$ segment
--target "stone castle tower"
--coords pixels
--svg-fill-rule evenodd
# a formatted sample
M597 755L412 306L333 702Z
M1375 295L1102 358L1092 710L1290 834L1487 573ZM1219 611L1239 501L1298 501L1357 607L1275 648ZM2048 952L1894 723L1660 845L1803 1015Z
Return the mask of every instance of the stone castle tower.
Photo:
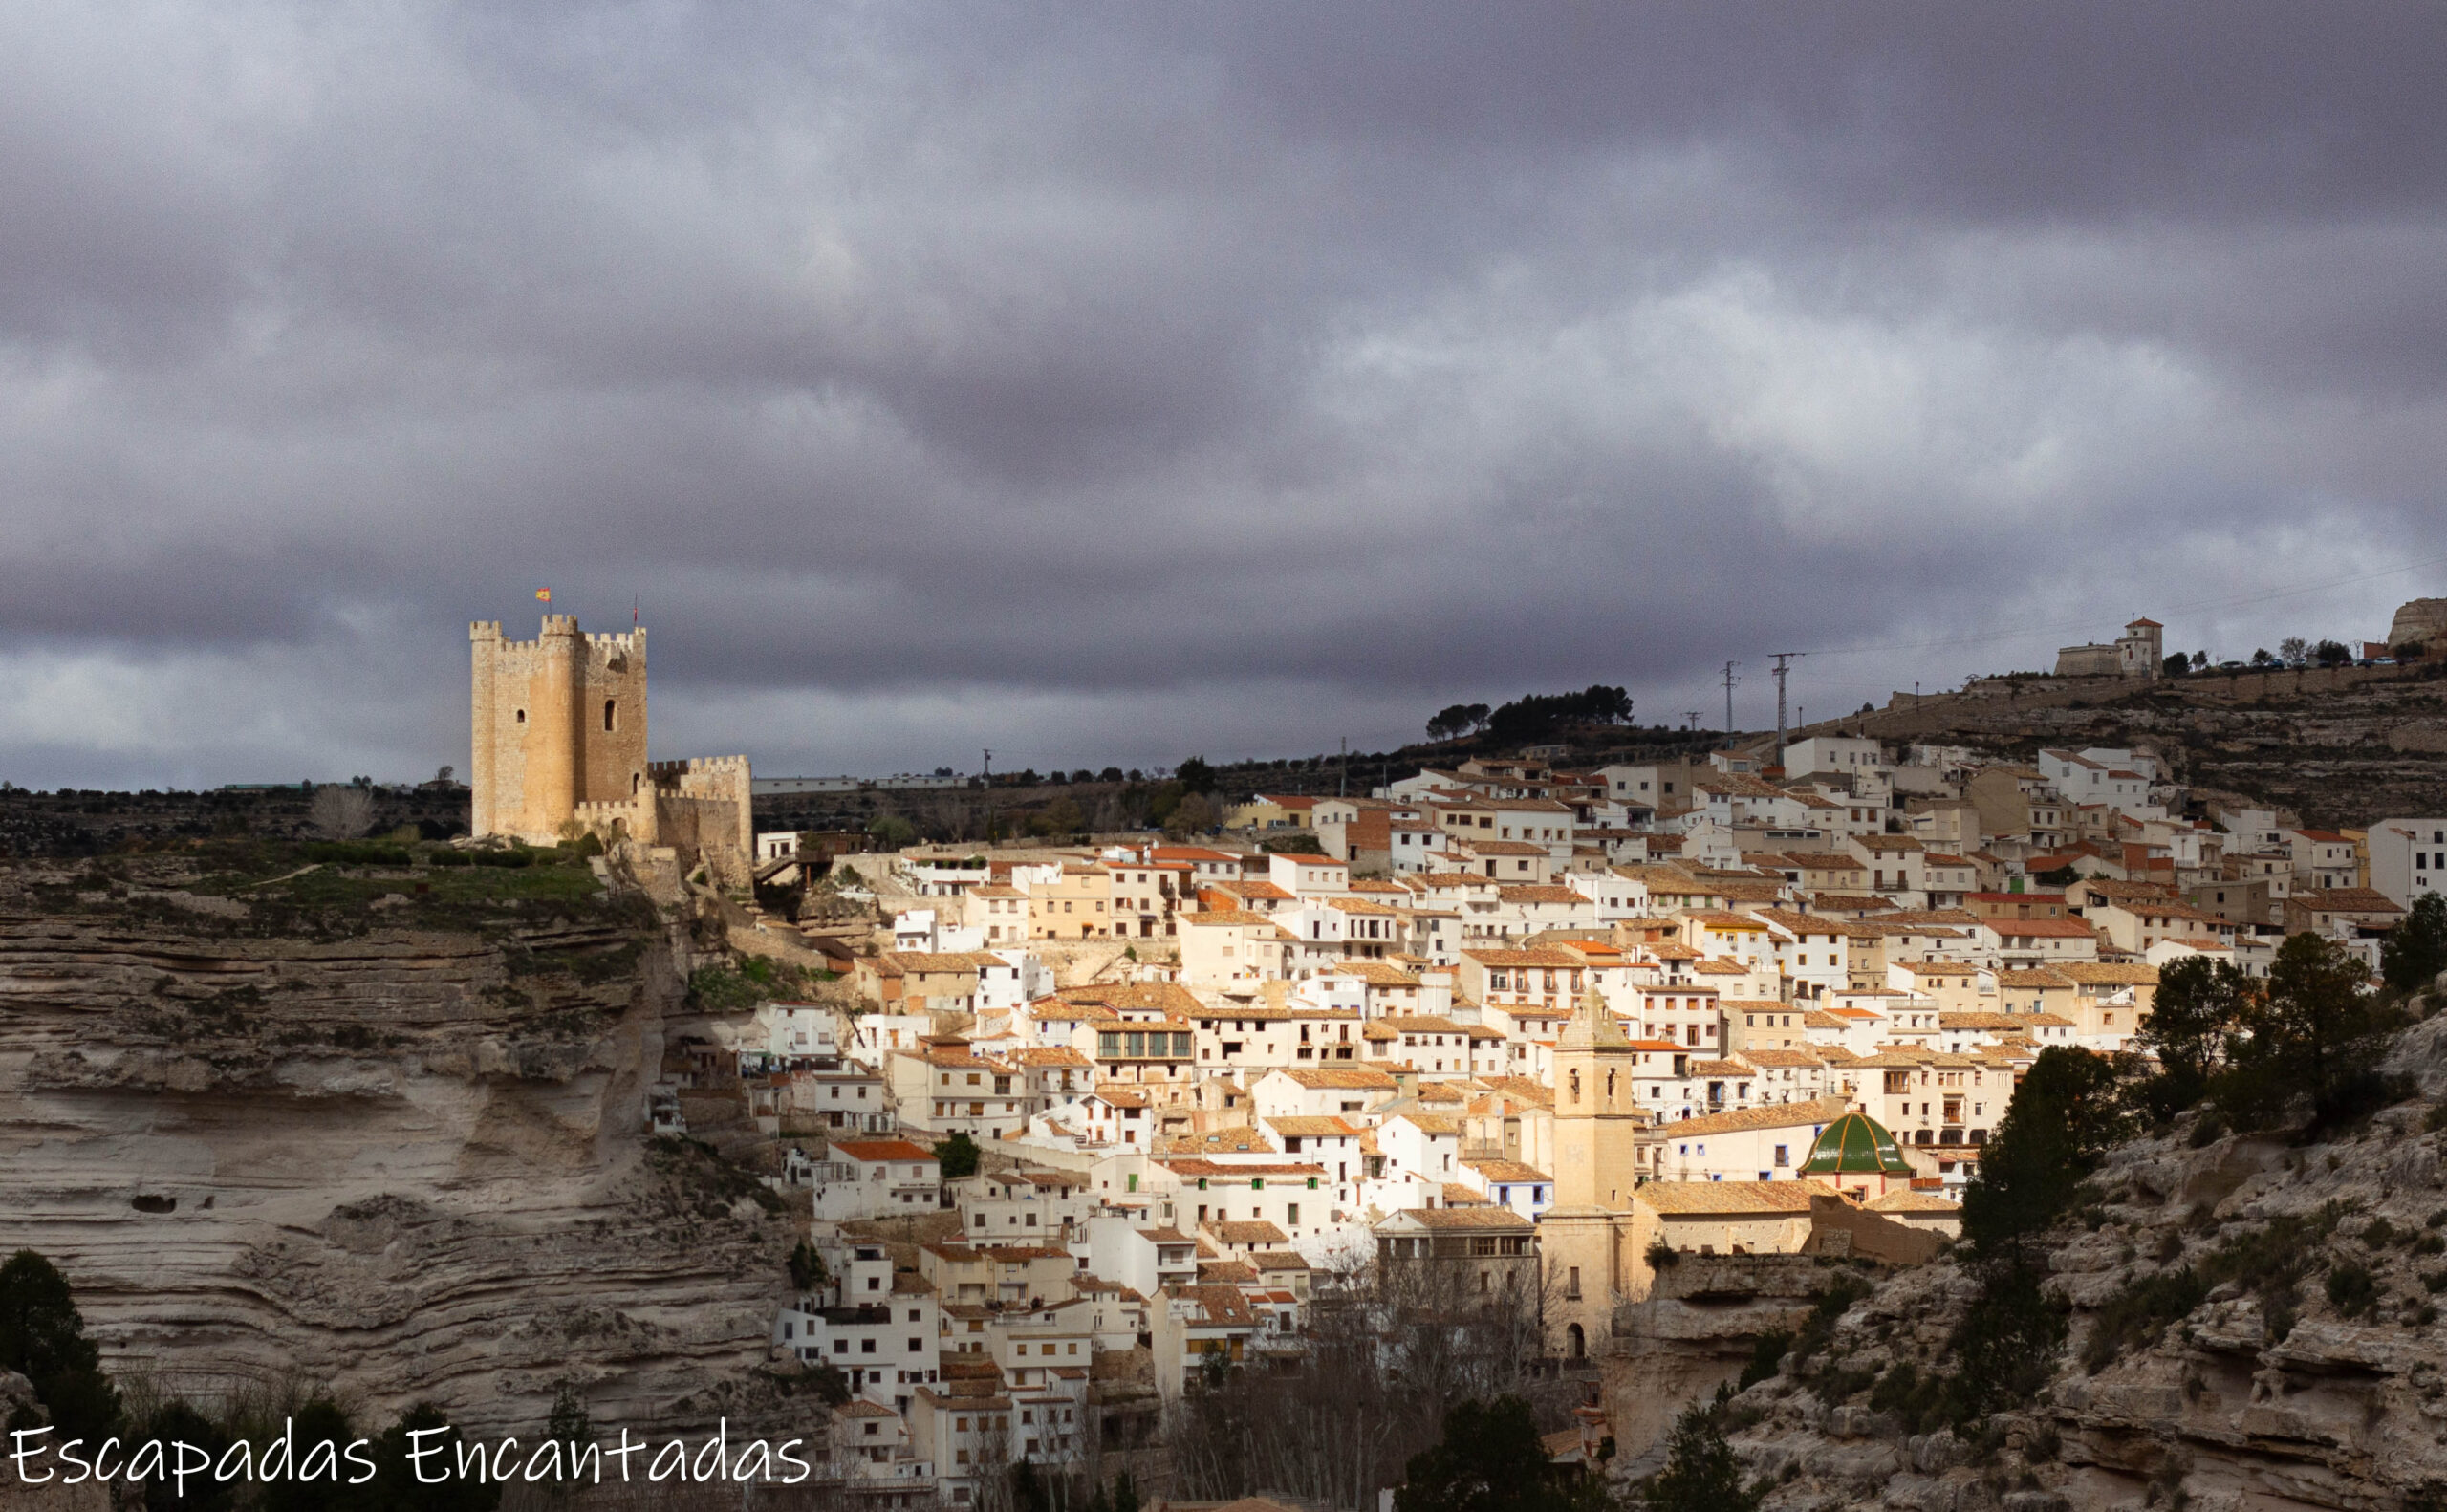
M472 833L507 836L541 846L557 842L569 825L590 805L630 805L650 797L647 756L646 635L642 628L612 635L584 635L573 616L547 615L536 641L505 640L498 621L470 625L472 655Z
M1639 1220L1631 1199L1636 1178L1636 1136L1649 1119L1634 1099L1633 1074L1641 1054L1592 985L1558 1038L1553 1055L1555 1201L1540 1218L1541 1249L1547 1274L1546 1307L1549 1346L1569 1357L1581 1356L1610 1335L1614 1304L1645 1293L1647 1268Z
M753 868L752 777L745 755L649 762L645 631L611 634L584 635L573 616L548 615L536 641L505 641L498 622L471 623L472 833L547 846L579 833L669 849L686 870L701 864L722 885L745 885Z

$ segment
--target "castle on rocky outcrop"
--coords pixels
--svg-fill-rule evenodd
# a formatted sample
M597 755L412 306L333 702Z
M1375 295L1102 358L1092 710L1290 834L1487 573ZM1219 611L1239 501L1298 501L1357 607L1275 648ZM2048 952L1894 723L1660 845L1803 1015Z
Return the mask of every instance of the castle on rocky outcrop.
M647 757L646 631L584 635L573 616L547 615L535 641L504 640L499 622L471 623L472 833L545 845L591 832L606 840L672 847L724 879L746 875L753 853L749 765L745 755L651 763Z

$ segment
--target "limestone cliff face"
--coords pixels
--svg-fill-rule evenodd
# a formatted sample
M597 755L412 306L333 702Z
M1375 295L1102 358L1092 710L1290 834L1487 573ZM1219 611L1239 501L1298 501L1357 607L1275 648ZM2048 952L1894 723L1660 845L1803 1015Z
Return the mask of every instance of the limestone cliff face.
M2389 634L2388 643L2392 648L2415 643L2427 644L2447 636L2447 598L2421 598L2411 600L2400 606L2393 616Z
M1757 1341L1767 1333L1791 1333L1838 1276L1859 1274L1800 1254L1712 1257L1689 1256L1656 1273L1647 1298L1618 1307L1601 1366L1601 1398L1626 1476L1643 1476L1662 1467L1665 1437L1684 1404L1709 1397L1721 1384L1735 1382L1755 1356Z
M1953 1369L1946 1344L1980 1291L1966 1268L1948 1259L1890 1279L1843 1316L1812 1389L1782 1375L1735 1398L1733 1444L1753 1472L1776 1480L1767 1508L2005 1508L2035 1512L2158 1504L2208 1509L2369 1509L2447 1504L2447 1340L2435 1299L2447 1292L2447 1157L2428 1113L2447 1088L2447 1017L2415 1028L2399 1047L2396 1068L2420 1081L2425 1098L2384 1111L2362 1132L2308 1147L2228 1136L2195 1147L2186 1134L2122 1146L2093 1178L2101 1200L2047 1244L2046 1290L2070 1307L2068 1347L2030 1406L1994 1419L1984 1445L1875 1408L1869 1381L1906 1362L1921 1373ZM2155 1308L2134 1308L2135 1288L2160 1281Z
M112 1370L204 1398L235 1386L285 1383L334 1390L378 1426L416 1400L433 1400L472 1431L520 1430L541 1423L558 1381L574 1383L597 1423L660 1428L790 1412L760 1372L772 1307L784 1289L790 1226L701 1168L702 1156L642 1139L642 1103L682 990L671 939L639 919L470 933L379 931L321 942L184 926L169 907L151 919L110 912L0 913L0 1249L39 1248L67 1271Z

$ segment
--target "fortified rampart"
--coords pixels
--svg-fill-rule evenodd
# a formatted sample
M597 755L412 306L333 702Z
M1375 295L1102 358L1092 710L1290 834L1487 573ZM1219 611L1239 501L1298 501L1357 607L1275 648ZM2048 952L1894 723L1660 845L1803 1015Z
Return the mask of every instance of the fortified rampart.
M750 766L745 755L655 762L650 765L656 842L697 854L717 882L743 884L753 867L753 825Z

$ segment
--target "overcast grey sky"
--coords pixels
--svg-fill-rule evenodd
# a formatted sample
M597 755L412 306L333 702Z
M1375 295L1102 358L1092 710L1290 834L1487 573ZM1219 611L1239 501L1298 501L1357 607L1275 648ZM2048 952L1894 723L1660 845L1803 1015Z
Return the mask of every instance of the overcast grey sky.
M1722 708L1716 667L1742 659L1741 722L1771 721L1765 652L1899 647L1802 662L1792 697L1814 713L2019 666L2149 611L2180 646L2241 656L2288 633L2378 637L2400 598L2447 592L2447 9L2433 5L0 5L0 775L35 788L421 774L466 756L466 620L533 632L537 585L594 629L649 623L658 755L746 750L767 773L1007 765L1144 764L1393 744L1446 702L1620 681L1650 719Z

